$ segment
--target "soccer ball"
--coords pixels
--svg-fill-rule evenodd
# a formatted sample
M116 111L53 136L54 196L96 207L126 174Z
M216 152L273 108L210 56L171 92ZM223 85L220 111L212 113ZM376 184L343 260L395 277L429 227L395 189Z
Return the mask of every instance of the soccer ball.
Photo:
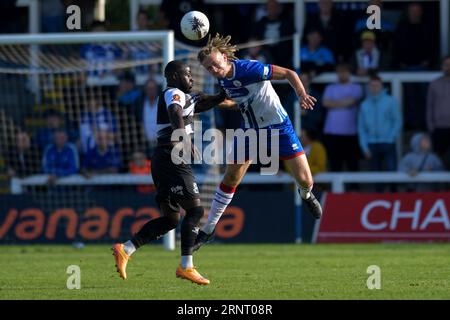
M209 31L209 25L210 27L209 21L206 15L201 12L197 11L190 11L184 15L182 19L180 24L183 35L187 38L191 40L200 40L206 36Z

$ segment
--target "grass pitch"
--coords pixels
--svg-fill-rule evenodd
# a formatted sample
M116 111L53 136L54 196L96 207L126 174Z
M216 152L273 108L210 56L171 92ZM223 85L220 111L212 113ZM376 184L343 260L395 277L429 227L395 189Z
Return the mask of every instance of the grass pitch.
M165 251L161 246L152 245L144 247L134 254L128 266L128 280L124 281L117 276L109 245L88 245L83 249L60 245L0 246L0 299L213 299L404 299L450 299L450 244L330 245L218 245L212 244L204 247L193 257L200 272L211 280L210 286L200 286L175 278L175 270L179 262L179 250L172 252ZM367 269L371 264L381 267L381 290L369 290L366 285ZM79 265L81 270L81 290L68 290L65 283L70 275L66 272L68 265Z

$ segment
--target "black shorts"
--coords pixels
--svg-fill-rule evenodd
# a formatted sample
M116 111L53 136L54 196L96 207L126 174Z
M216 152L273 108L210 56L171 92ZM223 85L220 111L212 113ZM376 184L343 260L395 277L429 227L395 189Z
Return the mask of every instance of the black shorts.
M191 166L184 164L174 164L171 159L171 153L172 147L168 147L158 146L155 150L152 160L152 170L151 170L154 183L156 187L156 202L161 209L161 203L165 202L167 204L175 211L179 211L179 205L181 201L192 200L199 199L199 190L194 178Z

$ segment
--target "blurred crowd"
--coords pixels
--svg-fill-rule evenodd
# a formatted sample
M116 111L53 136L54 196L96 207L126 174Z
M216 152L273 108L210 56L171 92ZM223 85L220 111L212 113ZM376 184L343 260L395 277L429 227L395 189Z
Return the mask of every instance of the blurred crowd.
M319 0L306 2L305 21L295 21L294 3L281 3L276 0L269 0L265 3L219 4L206 4L204 0L162 0L159 6L151 5L141 6L134 21L135 31L170 29L174 30L176 40L196 46L202 46L206 40L194 42L186 39L181 33L179 22L187 11L196 10L205 12L210 19L210 32L231 35L234 43L246 43L252 40L272 40L277 42L266 46L261 54L272 63L284 66L292 66L292 39L298 25L303 27L300 52L304 71L308 70L315 73L333 70L338 63L350 63L355 74L366 75L374 70L433 70L439 68L440 61L439 52L440 40L439 21L435 17L439 15L439 3L427 1L392 1L372 0L356 2L352 1ZM68 32L65 22L67 15L65 9L70 5L75 4L81 7L82 31L122 31L131 24L121 22L122 18L128 19L128 3L123 1L111 0L106 5L106 20L100 23L94 19L95 1L87 0L40 0L41 32ZM15 33L26 32L27 23L22 24L23 9L17 7L14 0L1 1L0 22L0 33ZM371 5L375 5L381 8L381 28L369 31L366 25L368 17L365 9ZM8 23L12 16L16 18L14 23Z
M365 6L373 4L387 6L381 1L371 0L357 8L328 0L320 0L316 3L308 4L301 49L301 78L309 92L319 100L314 111L301 111L302 129L301 140L308 156L313 174L328 171L402 171L414 175L420 172L450 170L450 57L439 60L434 21L426 18L422 2L402 3L403 10L382 10L381 30L366 30ZM157 97L161 89L156 69L140 70L149 76L144 85L136 84L136 72L127 71L122 73L111 97L143 129L142 145L125 154L118 143L122 119L112 111L101 97L90 95L77 123L69 123L61 112L50 108L45 115L47 124L32 135L25 130L18 133L15 142L7 152L3 151L6 171L9 177L43 173L49 174L49 184L58 178L76 173L89 177L95 174L125 172L148 174L151 170L151 155L156 143L156 121ZM270 0L264 5L243 5L226 6L219 12L202 1L163 0L159 10L151 17L149 8L141 8L136 19L137 30L173 29L178 40L190 44L201 45L187 41L180 33L179 22L184 12L198 10L209 13L212 22L211 31L231 34L235 43L264 40L283 40L273 44L253 46L239 53L241 58L254 59L293 68L292 39L296 29L291 6ZM440 69L443 75L430 84L405 84L403 109L384 85L378 71L422 71ZM115 46L103 45L85 45L79 53L88 61L115 60L121 53ZM240 117L237 112L215 111L217 128L236 128L240 126ZM277 88L292 119L294 106L299 107L296 95L285 88ZM314 77L324 72L336 72L337 82L325 86L313 84ZM399 135L410 137L409 151L400 144L402 158L397 160ZM108 31L108 22L93 21L90 27L90 31ZM58 31L59 18L45 19L47 30ZM353 76L368 76L369 83L362 85L353 81ZM153 192L153 186L140 186L140 192ZM142 58L147 52L134 52ZM96 75L100 75L101 70L95 69ZM231 15L233 22L226 23Z
M443 73L441 77L430 83L427 93L426 104L426 130L419 131L415 130L409 131L410 142L405 142L405 147L398 143L403 129L403 137L407 136L399 104L383 85L383 79L376 75L370 75L368 85L362 85L352 82L350 64L339 64L336 68L338 81L325 87L322 95L311 89L310 77L303 75L302 79L311 93L319 98L319 102L314 111L302 111L302 143L305 147L313 174L328 171L338 172L345 171L401 171L413 176L420 172L426 172L450 170L450 110L448 102L450 98L450 56L443 59L442 69ZM403 155L402 159L397 159L398 147Z

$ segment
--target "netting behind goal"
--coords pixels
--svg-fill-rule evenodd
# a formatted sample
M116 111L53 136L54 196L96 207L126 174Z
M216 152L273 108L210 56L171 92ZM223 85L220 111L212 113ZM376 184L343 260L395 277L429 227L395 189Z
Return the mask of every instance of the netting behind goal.
M159 85L159 90L164 84L162 73L164 58L168 57L163 38L149 37L147 41L141 33L130 33L125 37L117 37L106 42L101 35L89 34L84 42L78 34L76 43L71 42L71 34L66 35L65 43L53 44L44 39L28 43L21 37L0 45L0 164L3 176L22 178L45 173L61 177L80 173L80 169L86 164L110 172L145 174L146 163L143 158L149 159L155 145L151 133L145 123L147 115L144 107L146 99L145 93L150 81ZM22 191L33 203L47 213L62 212L61 216L70 220L70 215L65 216L62 210L69 209L76 213L79 219L84 219L86 211L95 208L104 208L105 202L117 202L117 206L133 206L126 197L137 195L145 206L145 197L154 197L153 188L147 185L131 185L118 176L107 185L98 186L76 185L59 185L42 183L26 186ZM196 62L196 52L192 48L175 45L175 58L185 60L191 67L195 82L195 89L211 93L214 89L213 81ZM208 176L208 181L199 185L204 207L209 205L219 178L218 166L197 166L195 170ZM214 111L200 115L204 131L214 125ZM128 237L133 227L129 226L120 235L106 232L104 239L118 237L122 239ZM65 149L51 147L52 143L62 143L67 139ZM61 220L62 233L67 233L67 221ZM79 236L77 231L71 240L76 241ZM101 167L102 163L107 163L106 168ZM120 204L121 196L124 201Z

